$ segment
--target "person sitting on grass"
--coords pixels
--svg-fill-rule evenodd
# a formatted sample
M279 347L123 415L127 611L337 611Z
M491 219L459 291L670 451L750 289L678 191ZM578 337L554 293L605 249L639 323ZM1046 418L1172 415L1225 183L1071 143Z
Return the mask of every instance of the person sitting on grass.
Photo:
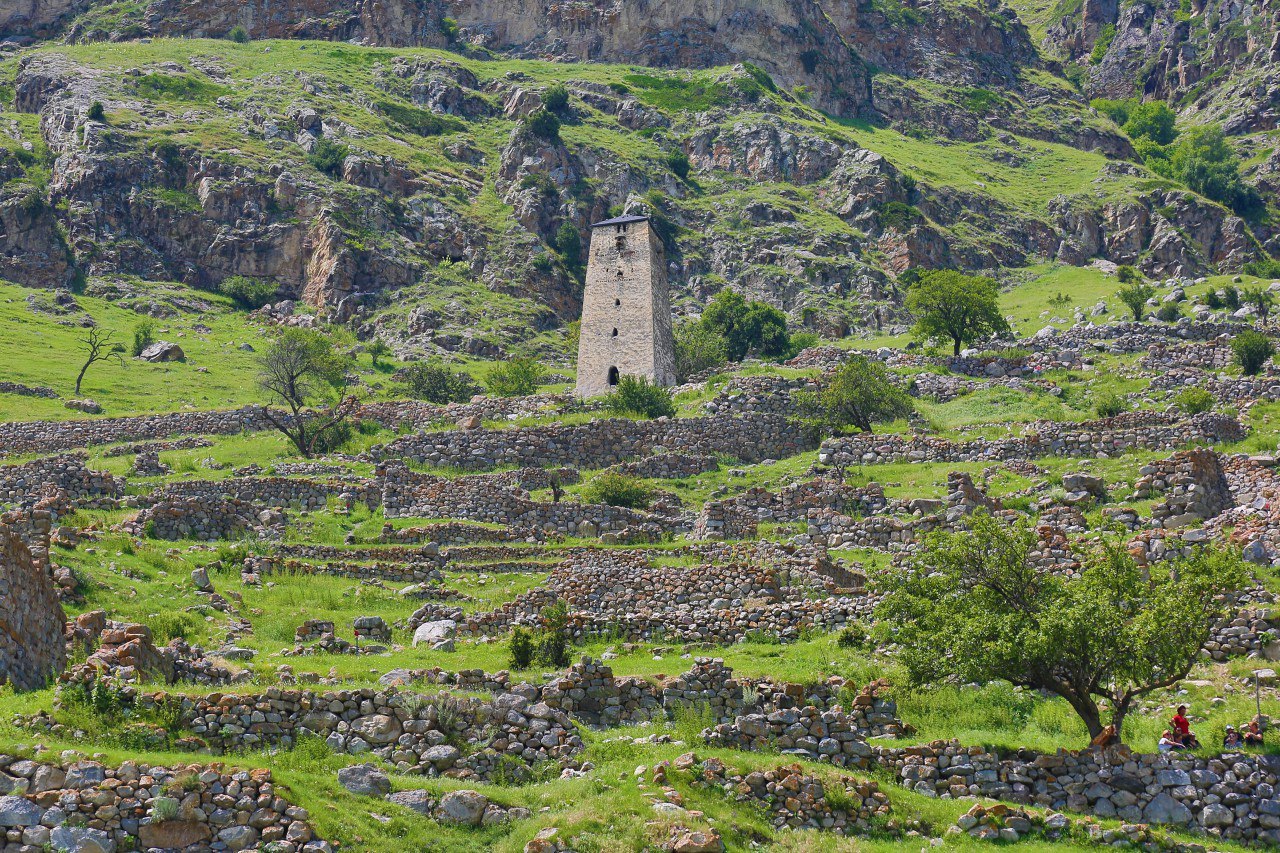
M1165 730L1162 735L1158 743L1158 752L1163 753L1186 749L1181 741L1169 730Z
M1236 748L1240 746L1242 742L1241 736L1234 726L1228 725L1225 728L1225 732L1223 740L1223 748Z
M1184 704L1177 707L1176 713L1171 722L1174 733L1184 748L1193 749L1200 747L1198 739L1190 729L1189 720L1186 715L1187 708Z
M1259 746L1263 744L1264 740L1259 721L1256 717L1243 726L1242 738L1245 745L1250 745Z

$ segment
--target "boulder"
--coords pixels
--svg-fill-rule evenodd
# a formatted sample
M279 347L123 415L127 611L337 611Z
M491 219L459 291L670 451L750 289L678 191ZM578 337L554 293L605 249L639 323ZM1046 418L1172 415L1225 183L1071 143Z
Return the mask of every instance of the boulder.
M391 792L391 784L386 774L375 765L367 763L344 768L338 771L338 781L348 790L359 795L384 797Z
M1189 809L1166 792L1162 791L1148 803L1143 813L1144 820L1149 823L1164 824L1187 824L1192 818Z
M725 846L719 834L714 829L704 830L685 831L676 836L670 847L672 853L723 853Z
M409 790L391 793L387 798L390 802L428 816L430 815L433 807L434 801L428 792L423 790Z
M488 799L482 794L473 790L459 790L450 792L441 799L438 811L438 820L463 825L478 826L483 818L485 810L489 803Z
M157 341L142 350L138 357L142 360L155 363L181 361L185 360L185 353L179 345L166 341Z
M183 849L196 846L211 839L211 833L207 824L189 820L171 820L160 822L147 822L140 825L138 833L139 841L144 848Z
M401 727L399 722L395 717L379 714L374 714L358 718L351 723L352 731L371 744L382 745L392 743L398 739L401 733Z
M23 827L39 825L43 812L39 806L23 797L13 796L0 797L0 827Z
M106 831L80 826L61 825L53 829L50 838L50 845L55 850L70 853L115 853L116 847L114 839Z
M413 639L413 646L424 644L432 645L452 638L456 631L457 624L455 620L449 619L443 619L423 623L415 631Z

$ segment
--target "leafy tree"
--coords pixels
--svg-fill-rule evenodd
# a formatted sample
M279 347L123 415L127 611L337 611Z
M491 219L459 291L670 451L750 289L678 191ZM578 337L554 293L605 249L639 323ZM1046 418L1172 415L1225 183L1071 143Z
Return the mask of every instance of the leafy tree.
M482 390L472 377L465 373L453 371L442 365L418 362L410 365L400 372L399 380L405 387L407 394L413 398L439 404L468 402Z
M667 389L649 382L648 378L623 375L612 393L607 396L606 405L612 413L624 415L633 415L646 418L673 417L676 413L676 408Z
M1137 269L1130 265L1121 265L1117 267L1116 276L1118 281L1123 284L1127 284L1144 281L1144 277Z
M75 395L80 396L83 378L90 367L97 362L112 359L116 360L123 368L124 364L123 355L125 349L122 343L110 343L115 332L95 326L86 330L85 337L80 339L85 357L85 361L77 376L74 391Z
M1132 139L1146 138L1160 145L1166 145L1172 142L1177 134L1175 127L1176 114L1163 100L1138 104L1130 109L1126 118L1121 127Z
M331 340L317 330L287 327L261 356L258 380L260 386L274 403L285 405L289 412L281 413L270 408L265 409L265 415L275 428L287 437L304 457L310 458L320 450L328 434L339 430L357 407L356 399L344 397L349 360L336 351Z
M1222 302L1232 311L1238 310L1241 306L1241 300L1239 291L1235 286L1228 284L1222 290Z
M889 372L882 363L857 354L843 366L816 392L798 395L797 406L807 419L830 434L852 426L864 432L872 432L875 423L895 420L909 415L915 409L911 397L891 379Z
M768 358L783 358L791 348L785 315L779 310L763 302L749 301L739 292L726 288L717 293L702 315L700 321L705 327L724 338L728 357L732 361L740 361L749 354L756 354Z
M680 381L686 381L689 377L704 371L722 367L728 360L728 346L724 337L700 322L684 322L676 327L674 335L675 351L675 370Z
M968 531L932 534L908 570L881 571L874 581L884 598L877 611L891 627L910 680L917 684L1001 679L1018 686L1051 692L1065 699L1084 722L1092 739L1104 729L1100 700L1110 704L1110 724L1122 735L1124 720L1136 701L1152 691L1174 685L1188 674L1216 622L1229 611L1224 596L1248 582L1241 560L1234 553L1204 550L1144 569L1121 547L1108 544L1086 555L1078 579L1042 570L1028 558L1038 542L1031 527L976 514Z
M1269 258L1261 260L1251 261L1244 264L1242 269L1245 274L1255 276L1261 278L1280 278L1280 260Z
M545 108L539 108L525 118L523 127L526 131L536 137L552 143L559 141L560 122L556 115Z
M1188 415L1194 415L1209 411L1217 404L1216 398L1205 388L1192 387L1182 390L1174 399L1174 404Z
M248 310L255 310L269 303L275 296L278 290L277 286L273 281L252 278L238 275L228 277L220 283L218 288L220 292L229 297L239 306Z
M691 164L687 155L682 151L676 151L667 155L666 159L666 163L669 169L678 177L682 180L687 180L690 170Z
M379 366L380 359L390 356L392 353L392 348L379 338L374 338L367 344L366 349L371 359L371 363L375 368Z
M154 323L149 319L140 322L134 327L132 348L131 353L133 357L138 357L148 347L154 342Z
M1221 128L1216 125L1205 125L1184 131L1169 157L1167 170L1162 173L1181 181L1193 190L1242 214L1248 213L1260 203L1257 193L1245 184L1239 172L1239 160L1227 142Z
M635 509L646 509L653 497L653 491L643 480L627 475L607 471L596 475L582 488L582 496L588 503L609 505Z
M1124 305L1128 307L1132 314L1135 322L1141 322L1144 317L1147 303L1155 294L1155 289L1150 285L1144 282L1125 285L1117 289L1116 295Z
M951 340L955 356L959 354L963 346L1010 330L1009 326L999 309L997 284L993 279L966 275L954 270L924 272L908 291L905 305L916 317L916 333L922 337L933 340Z
M512 670L528 670L533 663L535 651L535 644L532 636L522 627L517 626L513 629L510 641L511 665Z
M105 110L103 104L99 101L93 101L85 115L89 120L99 122L105 122Z
M543 92L542 97L543 104L546 109L554 113L560 113L568 106L569 100L569 93L564 85L558 83L550 86Z
M1260 320L1265 323L1268 319L1271 308L1275 305L1275 296L1270 290L1261 286L1252 286L1244 289L1241 294L1244 302L1252 306Z
M1236 361L1245 375L1250 376L1257 375L1275 354L1275 347L1267 336L1259 332L1251 330L1246 330L1232 339L1231 346Z
M348 146L334 141L326 137L322 137L318 141L308 157L308 161L314 168L323 173L335 177L340 176L344 162L350 152Z
M545 377L546 369L532 358L515 358L502 363L491 370L485 381L489 391L498 396L508 397L517 396L527 396L535 393Z
M560 254L566 266L571 270L577 272L581 270L583 265L582 250L582 242L578 229L570 222L566 221L560 225L555 238L555 248Z
M228 39L239 44L245 44L249 42L250 38L246 29L240 25L236 25L228 32Z

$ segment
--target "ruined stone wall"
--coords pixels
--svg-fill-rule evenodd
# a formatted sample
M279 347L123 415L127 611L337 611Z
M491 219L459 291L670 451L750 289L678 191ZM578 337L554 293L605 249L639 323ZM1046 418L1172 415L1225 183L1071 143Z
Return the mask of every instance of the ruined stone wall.
M819 455L820 462L839 466L912 462L964 462L1035 458L1049 455L1091 457L1116 454L1130 448L1154 450L1173 449L1199 441L1218 442L1240 440L1247 432L1237 419L1211 413L1180 419L1177 415L1153 412L1134 412L1108 419L1077 424L1036 422L1026 435L994 440L981 439L965 442L958 442L918 435L905 439L898 436L862 434L823 441Z
M463 430L405 436L367 454L374 460L412 460L420 464L457 467L474 472L506 465L546 467L565 466L582 469L599 469L653 454L657 448L677 448L684 454L708 456L724 455L747 462L785 458L813 448L816 444L789 419L775 415L740 416L636 421L625 419L603 419L584 424L567 426L557 425L491 430L487 429Z
M3 798L4 824L0 828L0 849L11 851L50 850L103 851L150 849L181 849L187 853L264 848L319 853L332 848L315 838L307 811L284 800L285 789L274 786L271 770L233 771L220 766L151 766L130 760L112 768L94 761L62 762L34 761L5 755L0 758L0 780L24 780L25 794ZM161 800L169 800L176 814L169 820L155 817Z
M109 473L93 471L86 467L86 458L82 453L40 458L22 465L0 467L0 504L32 505L39 501L47 486L60 490L73 506L112 508L124 492L124 482Z
M229 411L191 412L85 420L17 422L0 424L0 454L10 455L37 452L54 452L116 442L158 439L185 433L200 435L213 434L232 434L244 431L258 431L272 428L263 415L262 407L249 406Z
M12 683L19 691L43 688L49 677L60 673L66 665L64 634L65 615L60 604L49 561L49 535L54 516L50 509L39 506L29 511L13 511L0 516L0 683Z

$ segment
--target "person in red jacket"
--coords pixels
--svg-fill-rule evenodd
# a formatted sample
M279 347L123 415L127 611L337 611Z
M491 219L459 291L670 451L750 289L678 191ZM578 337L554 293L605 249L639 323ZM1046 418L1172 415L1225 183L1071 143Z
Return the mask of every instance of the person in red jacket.
M1174 732L1183 745L1189 749L1198 748L1200 745L1195 735L1190 729L1189 720L1186 716L1186 705L1180 705L1171 721Z

